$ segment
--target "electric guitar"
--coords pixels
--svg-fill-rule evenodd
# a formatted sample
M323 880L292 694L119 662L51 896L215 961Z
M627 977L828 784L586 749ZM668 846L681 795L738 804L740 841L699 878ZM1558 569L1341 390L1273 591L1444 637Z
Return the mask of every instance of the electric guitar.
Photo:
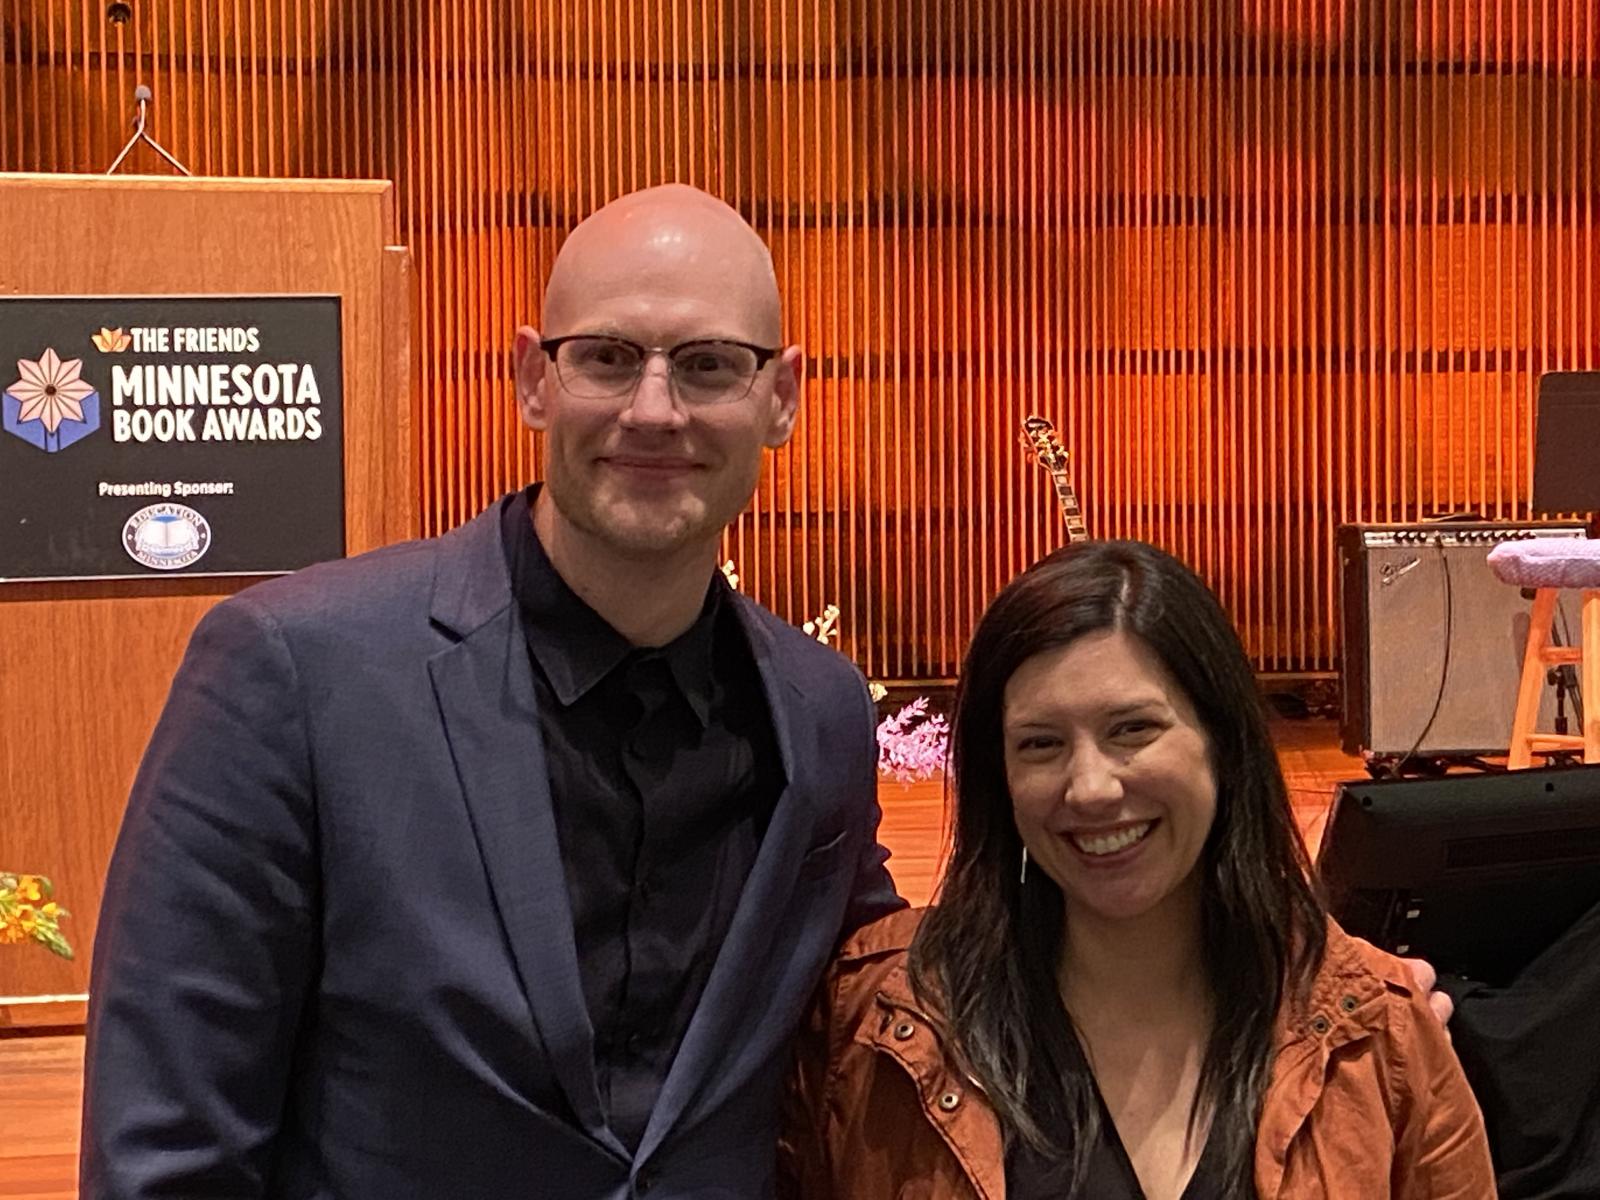
M1070 454L1062 446L1052 421L1036 415L1030 415L1023 422L1023 441L1031 450L1038 463L1048 471L1052 478L1067 527L1069 542L1078 542L1090 540L1070 473Z

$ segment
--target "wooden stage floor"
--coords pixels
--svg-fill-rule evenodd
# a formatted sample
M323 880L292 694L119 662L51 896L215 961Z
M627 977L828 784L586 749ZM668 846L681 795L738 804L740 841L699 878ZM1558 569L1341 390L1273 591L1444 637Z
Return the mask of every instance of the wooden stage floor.
M78 1036L13 1036L0 1039L0 1197L4 1200L72 1200L76 1195L76 1161L81 1080L82 1039ZM943 781L931 781L909 785L887 782L879 789L884 813L881 839L893 852L891 866L902 893L914 903L925 903L933 890L943 843ZM1274 732L1299 820L1314 853L1337 781L1364 775L1360 761L1340 753L1334 722L1321 720L1276 722Z

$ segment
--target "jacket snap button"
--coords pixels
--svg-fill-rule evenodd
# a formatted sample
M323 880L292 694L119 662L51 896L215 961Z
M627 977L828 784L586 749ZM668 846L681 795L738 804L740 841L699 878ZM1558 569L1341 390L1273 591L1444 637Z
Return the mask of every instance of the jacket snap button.
M1331 1027L1331 1023L1326 1017L1319 1014L1311 1021L1310 1025L1313 1032L1320 1036L1327 1033Z
M960 1104L960 1094L951 1090L942 1094L939 1098L938 1102L939 1106L943 1111L948 1112L954 1111Z
M1347 1013L1353 1013L1359 1004L1353 995L1346 995L1341 999L1340 1004L1343 1011Z
M909 1021L902 1021L894 1026L893 1035L897 1040L906 1040L910 1038L915 1031L915 1025Z

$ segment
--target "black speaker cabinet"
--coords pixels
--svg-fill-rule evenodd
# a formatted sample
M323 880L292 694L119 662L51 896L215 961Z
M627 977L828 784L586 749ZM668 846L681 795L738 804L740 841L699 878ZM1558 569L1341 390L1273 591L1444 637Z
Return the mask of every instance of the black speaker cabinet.
M1503 541L1536 537L1585 537L1584 524L1553 521L1520 523L1464 522L1341 526L1338 536L1344 696L1342 742L1346 752L1398 757L1412 750L1433 757L1499 755L1507 753L1531 605L1516 588L1498 581L1487 564L1488 552ZM1565 643L1579 636L1578 603L1564 596L1555 627ZM1551 729L1555 716L1554 690L1546 689L1539 728Z

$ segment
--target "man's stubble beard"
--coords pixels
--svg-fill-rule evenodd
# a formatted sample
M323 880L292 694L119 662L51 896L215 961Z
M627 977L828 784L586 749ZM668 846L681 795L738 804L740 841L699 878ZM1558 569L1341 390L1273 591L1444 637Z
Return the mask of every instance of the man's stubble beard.
M545 487L562 519L589 538L627 557L665 557L693 546L716 543L728 525L749 506L760 477L760 457L756 458L741 481L729 480L721 490L728 498L724 505L716 506L716 497L711 498L701 519L696 520L686 513L675 513L669 520L650 519L648 500L629 507L647 514L643 523L609 521L598 500L597 491L577 479L560 453L547 453Z

